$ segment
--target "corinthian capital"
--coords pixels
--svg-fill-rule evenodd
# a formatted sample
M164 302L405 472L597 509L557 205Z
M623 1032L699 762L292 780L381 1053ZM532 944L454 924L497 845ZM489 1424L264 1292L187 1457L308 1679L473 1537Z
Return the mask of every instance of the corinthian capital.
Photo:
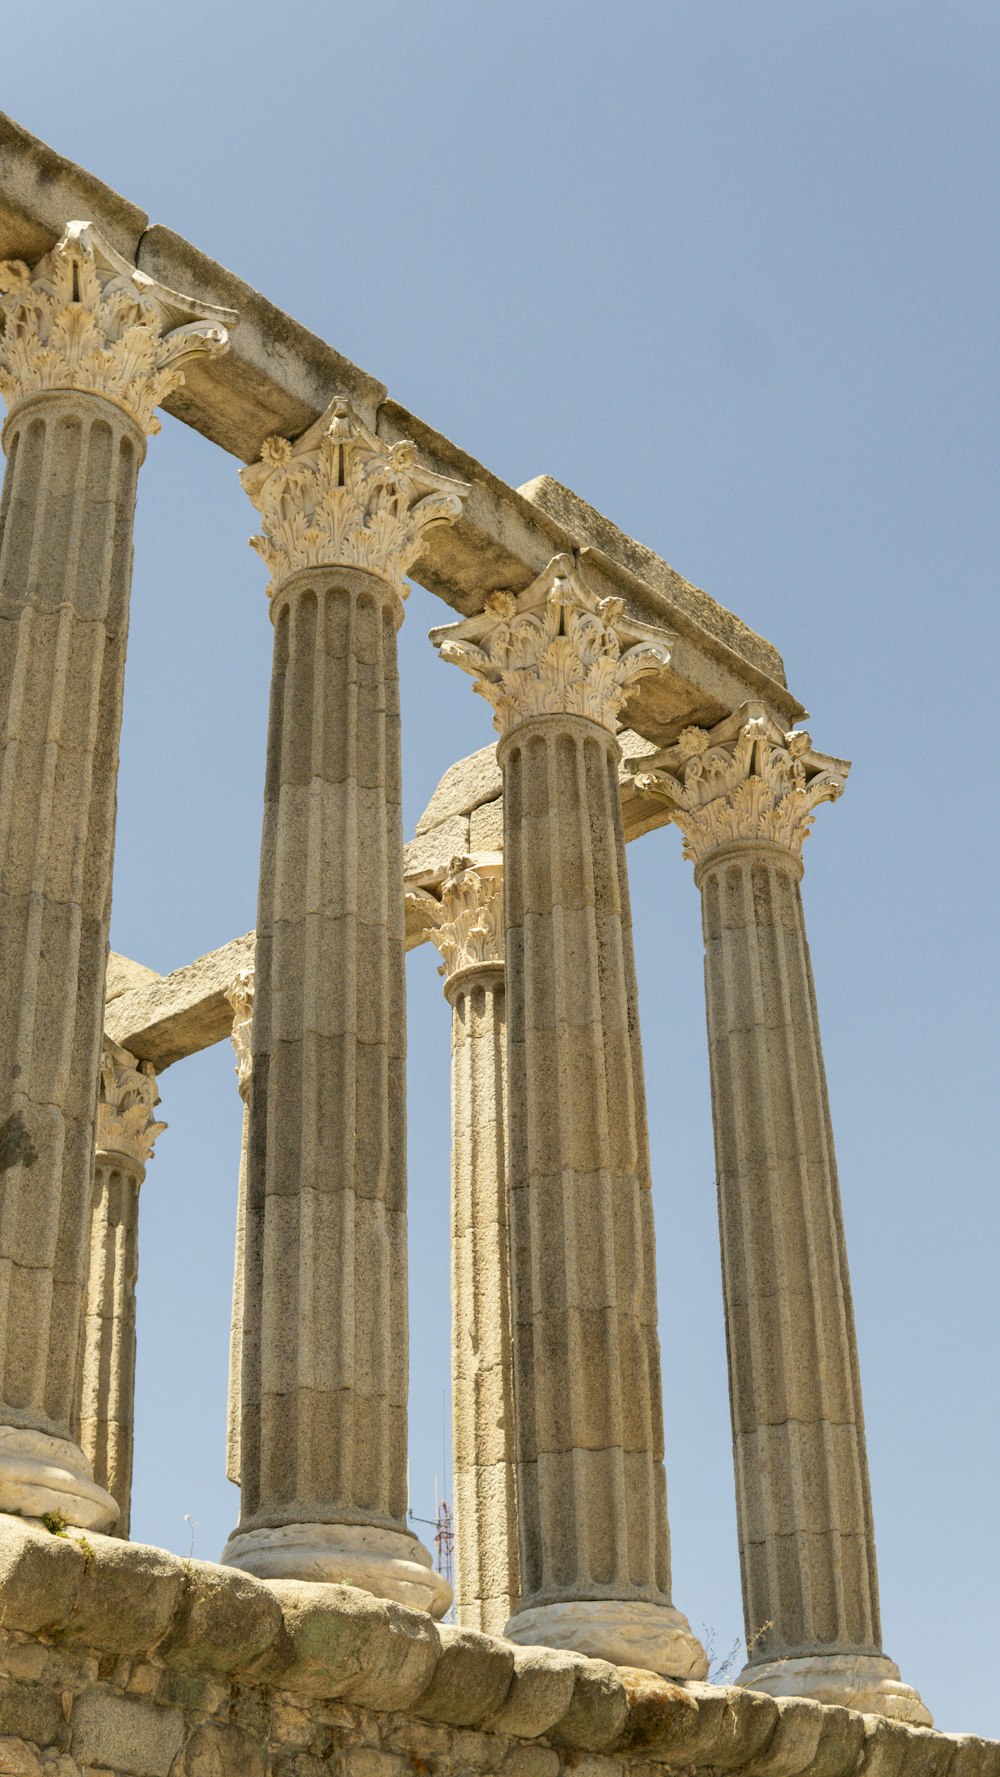
M468 486L431 472L418 463L415 444L404 440L388 446L369 431L347 401L339 398L294 443L275 435L264 442L260 462L241 471L241 484L262 517L263 534L249 540L273 574L267 593L271 597L288 575L307 567L344 566L366 569L387 579L402 599L408 595L404 577L423 546L424 533L433 525L455 522Z
M660 670L669 662L669 649L662 635L625 617L623 601L617 598L598 599L583 581L570 555L556 556L535 581L520 593L497 592L487 598L481 615L430 632L442 658L475 676L474 687L494 708L494 726L503 737L523 721L546 714L571 714L589 718L615 733L618 715L635 683L646 674Z
M155 1072L152 1063L139 1061L126 1050L106 1037L102 1051L96 1146L98 1154L114 1153L127 1157L142 1168L148 1163L156 1137L168 1126L154 1119L154 1108L159 1101Z
M99 394L125 410L145 434L158 432L161 425L153 410L185 380L181 365L194 355L222 353L228 348L228 328L238 320L233 311L204 304L164 287L123 258L90 222L70 222L58 243L32 269L20 261L0 262L0 390L11 409L24 398L46 391L73 390Z
M425 889L410 890L407 897L411 904L418 904L425 923L427 935L438 949L443 959L438 972L448 979L462 969L483 965L502 965L505 957L505 942L502 887L503 865L501 855L490 853L456 857L440 887L440 899Z
M236 1057L236 1070L240 1095L245 1099L250 1085L252 1074L252 1062L251 1043L255 972L251 967L240 971L225 994L234 1012L231 1040Z
M711 730L686 728L672 747L645 761L634 779L639 790L669 803L672 820L684 834L684 855L697 864L718 848L740 841L776 843L798 858L812 826L816 806L841 796L850 767L846 761L815 753L806 731L784 732L763 706L749 703Z

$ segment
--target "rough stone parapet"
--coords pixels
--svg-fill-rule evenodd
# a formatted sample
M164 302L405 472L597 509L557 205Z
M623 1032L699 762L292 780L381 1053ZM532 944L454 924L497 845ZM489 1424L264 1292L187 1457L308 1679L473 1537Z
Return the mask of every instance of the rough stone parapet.
M0 1773L5 1777L74 1777L93 1770L151 1777L403 1777L432 1772L438 1777L563 1777L642 1777L647 1770L737 1772L766 1777L1000 1777L1000 1744L970 1736L947 1735L801 1699L777 1699L736 1688L664 1681L647 1672L435 1624L429 1617L348 1587L262 1582L235 1570L94 1534L53 1535L31 1522L7 1517L0 1522Z

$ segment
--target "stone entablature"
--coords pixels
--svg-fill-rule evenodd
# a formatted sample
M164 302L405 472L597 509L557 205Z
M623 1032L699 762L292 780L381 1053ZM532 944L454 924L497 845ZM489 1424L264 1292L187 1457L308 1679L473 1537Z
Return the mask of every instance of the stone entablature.
M546 1777L642 1777L643 1772L743 1772L748 1777L793 1777L812 1771L837 1777L1000 1777L1000 1745L971 1736L947 1735L797 1698L780 1700L729 1686L676 1684L571 1653L519 1647L484 1634L437 1625L427 1616L344 1587L287 1582L266 1584L238 1571L93 1534L54 1535L16 1519L0 1519L0 1769L14 1777L74 1777L93 1770L129 1777L317 1777L334 1768L351 1777L410 1777L421 1770L445 1777Z

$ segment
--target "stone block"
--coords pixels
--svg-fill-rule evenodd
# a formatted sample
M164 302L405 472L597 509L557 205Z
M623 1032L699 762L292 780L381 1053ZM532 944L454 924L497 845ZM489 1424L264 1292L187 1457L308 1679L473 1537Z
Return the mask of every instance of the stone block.
M86 1563L73 1609L66 1621L63 1636L68 1642L125 1654L145 1652L156 1646L172 1623L186 1578L183 1561L158 1549L91 1533L88 1542L93 1555Z
M43 1686L10 1680L0 1680L0 1733L34 1742L40 1746L49 1746L64 1739L65 1723L59 1695Z
M192 1561L184 1563L185 1582L172 1628L160 1647L159 1656L169 1664L191 1670L201 1669L229 1673L249 1667L274 1645L282 1630L281 1608L268 1585L237 1570L206 1562Z
M184 1762L186 1777L264 1777L266 1760L263 1744L232 1726L205 1722L197 1728L185 1747Z
M456 1725L477 1725L496 1711L502 1704L510 1687L514 1669L514 1653L510 1645L474 1631L442 1625L438 1630L441 1646L441 1654L429 1687L414 1705L414 1714Z
M515 1646L513 1676L506 1696L498 1708L481 1724L495 1731L527 1739L544 1734L565 1717L570 1707L580 1658L567 1652L545 1648Z
M548 1736L555 1745L572 1747L587 1751L601 1751L616 1744L623 1730L628 1712L628 1697L618 1669L603 1660L588 1659L581 1656L576 1663L576 1676L569 1706L562 1718L549 1729Z
M25 1741L15 1737L1 1737L0 1742L0 1777L42 1777L43 1767L36 1748Z
M773 1733L765 1747L746 1762L747 1777L797 1777L798 1773L811 1769L820 1736L822 1720L822 1707L807 1699L799 1698L777 1698L778 1719Z
M859 1765L865 1741L865 1717L840 1706L817 1706L820 1710L820 1734L815 1754L809 1768L809 1777L851 1777Z
M727 1770L743 1766L750 1759L766 1750L778 1724L779 1714L775 1699L760 1693L693 1682L680 1686L642 1672L624 1668L622 1673L629 1699L629 1715L621 1743L673 1764Z
M71 1613L85 1568L85 1556L73 1538L54 1535L36 1524L5 1514L0 1519L0 1622L6 1628L30 1632L49 1631L61 1625Z
M398 1777L405 1768L404 1762L400 1756L371 1747L357 1746L349 1749L344 1756L344 1770L347 1777Z
M554 1749L541 1746L525 1745L515 1745L508 1751L500 1768L501 1777L559 1777L560 1767L559 1755Z
M1000 1744L972 1735L949 1736L954 1746L953 1760L949 1768L949 1777L1000 1777Z
M406 1709L427 1689L439 1656L438 1633L427 1616L346 1586L275 1580L268 1588L284 1615L284 1637L271 1656L258 1663L256 1677L308 1695L345 1698L368 1708L387 1710Z
M162 1708L146 1699L119 1696L95 1687L76 1700L71 1715L71 1752L79 1764L109 1767L116 1771L134 1773L138 1777L166 1777L184 1739L186 1723L180 1710Z

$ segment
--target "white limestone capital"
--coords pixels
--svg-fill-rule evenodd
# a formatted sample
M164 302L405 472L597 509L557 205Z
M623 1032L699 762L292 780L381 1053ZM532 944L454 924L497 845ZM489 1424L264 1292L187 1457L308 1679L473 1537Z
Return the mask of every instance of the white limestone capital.
M431 639L443 658L475 676L474 687L494 708L494 726L503 737L522 722L547 714L570 714L587 718L616 733L618 716L633 686L644 675L662 670L670 660L669 644L664 634L625 616L621 598L598 599L584 581L572 556L560 555L521 593L499 592L489 595L481 614L431 631Z
M71 1441L27 1428L0 1426L0 1511L38 1520L48 1515L85 1530L107 1530L119 1519L119 1507L114 1498L94 1481L90 1463L79 1448Z
M469 486L426 469L418 460L416 446L405 439L389 446L370 431L346 399L337 398L295 442L276 435L265 440L259 461L240 472L241 484L262 517L262 534L249 539L273 575L267 590L270 598L291 574L308 567L343 566L367 570L387 580L402 600L408 595L404 577L422 548L425 534L431 526L453 523L459 516Z
M499 853L480 853L455 857L440 886L439 897L425 888L407 891L407 900L418 907L424 919L427 935L443 957L438 972L448 980L460 971L483 965L503 966L505 954L505 939L503 905L503 859Z
M169 1126L154 1119L153 1110L159 1101L155 1071L151 1062L141 1061L109 1038L105 1036L101 1058L96 1147L98 1157L119 1154L143 1169L150 1159L155 1139Z
M195 355L216 355L228 350L228 331L239 319L234 311L210 305L167 288L125 260L91 222L70 221L59 241L33 268L18 260L0 261L0 389L11 411L27 397L59 389L98 394L125 410L145 435L161 430L154 409L184 381L183 363Z
M246 968L239 971L234 981L226 991L226 997L233 1010L234 1018L231 1034L231 1039L236 1057L236 1071L240 1095L246 1100L252 1077L252 1053L251 1046L253 1005L255 982L255 972L253 968Z
M503 1631L507 1638L520 1644L564 1649L681 1680L702 1680L708 1673L708 1660L702 1645L694 1635L684 1614L669 1605L633 1600L576 1600L531 1607L515 1612Z
M801 730L783 731L764 705L749 702L712 729L687 727L672 746L643 761L633 777L638 791L667 803L684 839L684 855L698 865L712 853L735 842L771 842L798 859L813 823L815 807L842 795L850 767L849 762L814 752L809 734Z
M439 1618L451 1607L452 1591L446 1580L433 1569L431 1556L414 1535L374 1526L313 1523L303 1523L234 1533L223 1552L220 1561L264 1580L295 1579L331 1584L349 1584Z
M915 1689L901 1681L899 1668L883 1654L850 1653L844 1654L818 1654L750 1663L734 1681L743 1688L763 1692L777 1698L799 1697L883 1716L915 1726L933 1726L933 1717Z

